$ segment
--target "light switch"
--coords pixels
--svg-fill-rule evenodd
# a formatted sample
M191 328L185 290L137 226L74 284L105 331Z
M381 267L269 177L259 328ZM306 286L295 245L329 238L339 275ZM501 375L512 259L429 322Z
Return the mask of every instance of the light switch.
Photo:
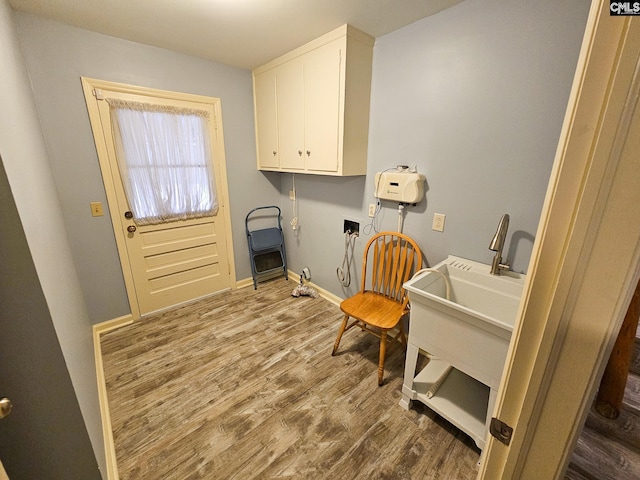
M103 216L103 208L101 202L91 202L90 204L92 215L92 216L96 217L99 216Z

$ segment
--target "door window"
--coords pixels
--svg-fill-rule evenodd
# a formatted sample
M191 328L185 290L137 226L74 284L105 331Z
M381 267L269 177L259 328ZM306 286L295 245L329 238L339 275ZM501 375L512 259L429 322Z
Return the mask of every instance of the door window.
M218 209L218 204L207 129L208 113L205 111L113 99L108 99L119 166L126 197L136 223L140 225L156 224L168 221L183 220L215 215Z

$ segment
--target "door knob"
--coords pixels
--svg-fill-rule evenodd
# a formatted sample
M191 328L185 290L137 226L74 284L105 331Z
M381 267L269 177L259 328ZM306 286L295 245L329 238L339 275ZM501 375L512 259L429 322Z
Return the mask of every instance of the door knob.
M131 225L127 227L127 231L131 233L134 233L136 231L136 227L137 226Z
M11 413L12 409L12 403L9 398L4 397L0 399L0 419L4 419L6 417Z

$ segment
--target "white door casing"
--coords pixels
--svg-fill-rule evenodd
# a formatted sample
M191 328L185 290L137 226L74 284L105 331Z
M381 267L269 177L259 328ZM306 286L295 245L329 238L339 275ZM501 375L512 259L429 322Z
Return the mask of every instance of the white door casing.
M126 287L133 318L230 288L235 282L227 183L219 99L208 97L151 89L84 78L82 82L104 182ZM108 98L206 110L209 115L209 131L219 208L215 216L168 222L158 225L136 225L135 219L126 217L124 213L130 211L120 176L111 125Z

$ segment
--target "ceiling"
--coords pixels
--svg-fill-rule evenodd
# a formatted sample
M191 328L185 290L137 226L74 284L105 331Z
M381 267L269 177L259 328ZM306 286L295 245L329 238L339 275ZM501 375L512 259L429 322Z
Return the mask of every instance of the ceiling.
M378 37L457 4L463 0L9 0L9 4L16 10L28 12L82 28L141 43L169 49L246 69L251 69L264 63L346 23Z

